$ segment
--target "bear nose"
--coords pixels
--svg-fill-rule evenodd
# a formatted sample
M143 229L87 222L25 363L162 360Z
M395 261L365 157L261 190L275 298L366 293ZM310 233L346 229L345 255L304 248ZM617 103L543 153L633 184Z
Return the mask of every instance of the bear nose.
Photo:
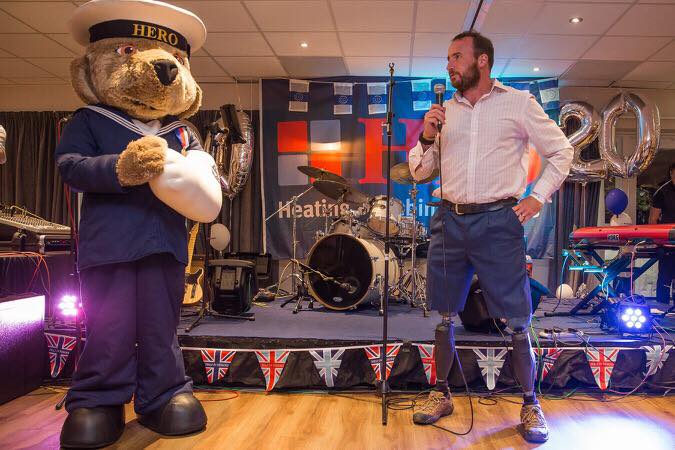
M153 63L154 68L158 78L163 85L167 86L171 84L175 79L178 73L178 68L172 61L168 60L160 60Z

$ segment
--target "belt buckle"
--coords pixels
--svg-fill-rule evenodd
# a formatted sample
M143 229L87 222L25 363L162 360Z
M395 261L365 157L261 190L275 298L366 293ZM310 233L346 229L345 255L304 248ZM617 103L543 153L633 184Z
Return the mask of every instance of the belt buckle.
M460 212L458 206L460 205L456 203L454 205L454 212L458 215L464 215L465 213Z

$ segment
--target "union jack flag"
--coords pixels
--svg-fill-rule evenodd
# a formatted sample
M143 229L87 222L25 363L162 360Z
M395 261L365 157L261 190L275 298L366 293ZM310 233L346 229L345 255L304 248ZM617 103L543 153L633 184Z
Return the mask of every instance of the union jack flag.
M373 345L365 348L366 355L370 362L371 366L374 370L377 381L382 381L380 368L381 358L381 345ZM402 345L401 343L387 345L386 364L386 376L385 380L389 378L396 357Z
M310 350L309 353L313 357L315 365L327 387L334 387L334 379L337 377L339 368L341 364L341 358L346 348L339 348L337 349L332 349Z
M435 351L435 347L433 344L429 345L421 344L417 344L418 347L426 376L429 384L435 386L437 378L436 374Z
M660 345L653 346L643 346L642 349L646 350L647 367L647 371L643 376L650 376L655 374L658 370L662 368L664 364L667 360L669 356L669 351L674 347L671 345L666 345L664 348Z
M190 141L190 136L187 127L180 127L175 130L175 132L176 136L181 144L181 150L184 151L188 148Z
M586 354L587 360L597 383L601 390L606 390L609 384L610 378L620 349L616 348L586 348Z
M214 382L214 377L216 382L217 381L224 378L235 355L236 351L232 350L206 349L201 349L201 355L206 370L207 382L210 384Z
M255 353L266 381L266 391L271 391L277 383L280 377L290 352L287 350L257 350Z
M477 363L480 368L488 389L493 390L496 384L500 371L504 364L506 355L509 350L502 348L485 348L483 349L472 349L478 358Z
M535 348L534 351L538 357L536 360L539 365L543 361L541 379L543 380L547 375L554 365L557 359L560 355L564 349L548 348Z
M64 367L70 353L75 347L77 339L75 337L50 333L44 333L47 340L48 351L50 364L50 373L52 378L57 378Z

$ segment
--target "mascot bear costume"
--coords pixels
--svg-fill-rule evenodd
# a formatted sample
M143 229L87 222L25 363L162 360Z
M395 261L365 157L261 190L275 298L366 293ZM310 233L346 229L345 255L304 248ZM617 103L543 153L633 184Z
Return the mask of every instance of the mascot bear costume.
M66 399L67 418L61 432L61 446L69 448L94 448L112 444L122 435L125 425L124 405L132 399L139 423L162 435L182 435L204 430L207 420L204 409L192 393L192 380L186 376L176 331L184 289L184 275L187 262L187 234L185 217L202 222L214 221L220 211L222 196L213 159L203 151L197 138L180 119L189 117L200 108L202 93L190 72L189 55L203 44L207 34L203 22L191 12L162 2L147 0L93 0L77 8L69 24L75 40L86 46L86 53L71 63L72 86L87 106L76 111L63 133L56 151L57 166L66 184L83 193L78 250L78 261L87 340Z

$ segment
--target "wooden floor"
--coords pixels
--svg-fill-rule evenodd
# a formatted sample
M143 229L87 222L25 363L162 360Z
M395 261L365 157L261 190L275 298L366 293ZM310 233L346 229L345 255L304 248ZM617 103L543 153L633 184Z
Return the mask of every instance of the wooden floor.
M549 422L551 437L548 443L538 446L525 443L516 430L520 405L514 403L518 397L498 397L496 402L484 400L479 404L474 397L475 419L474 429L468 436L458 437L433 426L420 427L412 424L410 410L389 411L389 426L382 426L380 400L374 394L278 394L216 392L201 392L196 395L203 401L209 420L207 430L199 434L181 438L163 438L139 425L129 404L127 410L127 428L121 440L112 448L127 449L328 449L430 449L463 448L469 449L542 448L573 450L589 449L672 450L675 446L675 397L647 397L635 396L610 402L601 402L592 397L578 396L564 400L543 400L542 404ZM59 434L66 412L53 409L62 394L51 390L43 389L0 406L0 449L58 449ZM455 414L440 421L438 425L465 432L471 420L467 397L457 397Z

